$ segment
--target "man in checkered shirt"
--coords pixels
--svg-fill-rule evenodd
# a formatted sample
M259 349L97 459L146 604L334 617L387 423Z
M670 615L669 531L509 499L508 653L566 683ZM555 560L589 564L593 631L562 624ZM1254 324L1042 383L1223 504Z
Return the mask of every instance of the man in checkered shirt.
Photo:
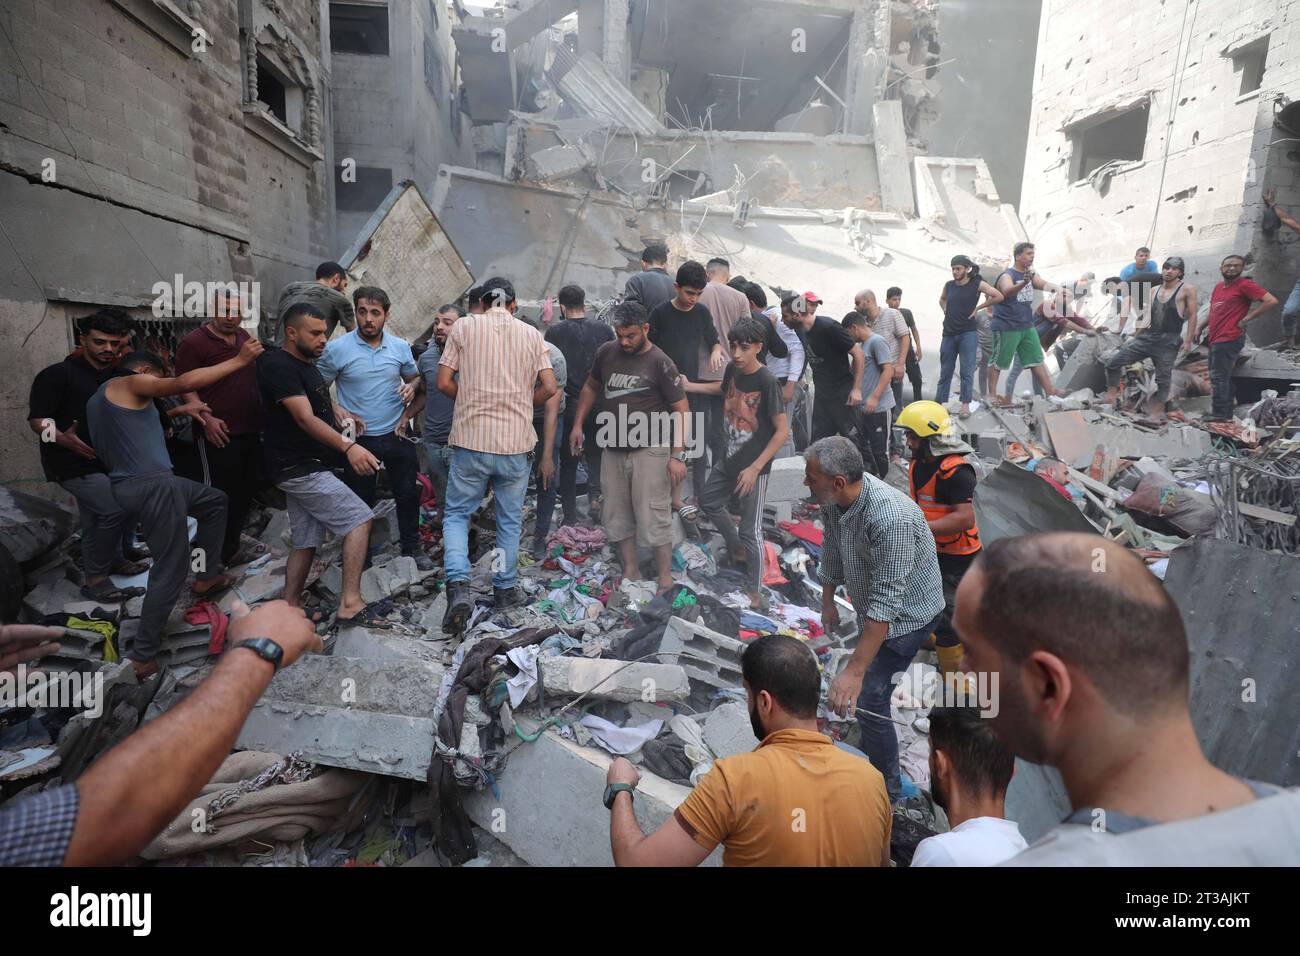
M910 497L865 471L861 454L850 440L836 435L814 442L806 451L805 483L822 507L824 538L819 574L823 586L822 621L828 632L839 628L839 616L834 600L835 587L845 584L862 628L857 646L843 671L833 680L828 693L828 708L840 716L848 716L855 700L863 747L874 766L884 775L891 802L902 798L896 731L889 717L893 675L905 671L923 642L933 631L945 603L934 540L921 510Z

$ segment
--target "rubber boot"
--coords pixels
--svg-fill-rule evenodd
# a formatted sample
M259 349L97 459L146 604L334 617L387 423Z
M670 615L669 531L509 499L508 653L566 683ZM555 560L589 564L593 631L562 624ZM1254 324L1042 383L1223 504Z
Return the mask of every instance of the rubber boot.
M442 624L442 630L449 635L457 636L461 635L473 611L473 606L467 582L448 582L446 591L447 595L447 609Z

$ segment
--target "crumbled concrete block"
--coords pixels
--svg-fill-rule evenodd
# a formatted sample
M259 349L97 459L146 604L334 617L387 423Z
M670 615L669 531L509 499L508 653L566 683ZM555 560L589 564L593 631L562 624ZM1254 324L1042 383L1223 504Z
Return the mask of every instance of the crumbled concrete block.
M628 702L646 699L682 703L690 697L690 685L685 671L681 666L648 662L627 663L622 661L571 657L547 657L539 661L542 683L548 695L578 696L590 692L592 698Z
M82 596L79 586L63 576L43 580L23 597L23 605L30 614L39 617L51 614L67 614L81 616L88 614L98 607L111 611L117 607L120 602L100 602L89 600Z
M773 461L769 476L766 499L767 504L798 501L806 497L809 492L804 484L805 462L803 456L795 456Z
M980 433L977 437L975 447L979 456L994 461L1000 461L1004 456L1004 447L1009 435L1003 430L997 429Z
M704 738L709 747L717 757L722 758L753 751L760 743L753 733L749 713L743 705L734 701L729 701L722 704L708 714L703 727Z
M703 626L674 617L669 619L660 648L663 653L660 661L679 665L691 679L719 688L738 688L742 686L740 659L744 646L741 641L713 631Z
M423 574L418 570L414 558L407 556L399 556L383 564L377 564L363 572L361 579L361 597L367 604L376 602L400 593L423 580Z
M389 634L360 627L345 627L340 630L333 652L334 656L342 658L362 658L391 661L420 661L441 662L441 653L434 644L407 636Z
M273 558L235 583L218 601L218 607L228 614L235 600L241 600L250 607L258 603L283 598L286 580L287 557L283 558Z
M1172 483L1176 480L1174 476L1165 466L1151 458L1144 456L1135 462L1132 467L1136 470L1138 474L1144 477L1149 474L1156 474L1166 481Z
M472 820L532 866L611 866L613 862L609 839L609 815L601 802L612 755L596 748L584 748L547 730L536 742L518 747L511 754L507 769L497 782L500 800L488 789L467 793L463 805ZM659 828L691 791L648 772L643 774L632 803L635 815L646 833ZM718 849L704 863L718 866L722 854ZM534 729L534 725L521 720L521 728L526 734Z

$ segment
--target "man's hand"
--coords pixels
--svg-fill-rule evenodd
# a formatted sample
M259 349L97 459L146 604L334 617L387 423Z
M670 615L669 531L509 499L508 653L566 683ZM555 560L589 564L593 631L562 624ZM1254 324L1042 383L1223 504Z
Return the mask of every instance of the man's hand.
M250 337L241 348L238 359L242 366L247 366L256 360L264 351L264 347L258 338L254 337Z
M1271 207L1274 205L1276 192L1276 187L1270 186L1263 191L1262 200L1266 206Z
M569 443L571 455L576 457L582 454L585 441L585 435L581 428L575 428L571 431Z
M236 601L232 607L228 647L241 641L259 637L268 637L283 648L281 668L286 667L308 652L319 653L323 651L323 642L301 608L291 606L283 599L260 604L253 611L241 601Z
M900 362L893 373L892 378L893 381L900 381L903 379L905 372L905 368L904 364Z
M685 463L674 458L670 458L668 464L668 472L670 477L671 483L674 488L681 484L686 478L687 471Z
M177 416L186 415L192 418L201 419L205 415L210 415L212 409L207 404L201 401L186 403L176 407L175 411Z
M0 674L11 670L20 664L53 654L60 650L59 638L63 636L63 630L60 628L21 624L0 625Z
M742 497L750 495L753 491L757 481L760 476L760 470L756 465L752 465L740 471L735 486L735 492Z
M713 347L710 357L710 370L715 372L721 370L727 363L727 359L722 349L721 344Z
M830 633L834 633L838 631L840 624L840 619L838 606L833 599L828 603L823 600L822 619L822 626L825 632ZM824 587L829 587L829 585L824 585Z
M640 782L641 774L637 767L625 758L620 756L612 762L607 772L607 784L627 784L635 787Z
M556 471L555 463L553 454L544 454L539 464L539 473L540 487L544 490L549 488Z
M850 667L845 668L832 682L828 690L827 704L829 710L841 717L853 717L855 705L860 693L865 673L858 672Z
M407 437L409 433L412 417L408 414L404 413L399 419L395 427L395 435L399 437Z
M361 445L354 443L348 446L345 454L348 463L355 473L361 476L370 476L375 474L379 468L381 463L376 457Z
M359 437L365 434L366 427L363 419L357 414L339 406L336 409L336 419L341 430L346 422L352 422L353 437Z
M409 405L413 400L417 391L417 387L416 383L403 381L397 387L397 392L402 401L403 405Z
M55 444L89 460L96 460L96 452L75 433L79 422L73 421L67 429L56 432Z
M783 386L783 401L788 404L793 399L796 383L793 381L787 381Z
M861 388L853 388L850 392L845 404L850 405L859 405L862 401Z
M201 417L205 439L216 448L224 448L229 444L230 436L228 427L224 421L209 414Z
M873 395L867 398L864 404L865 411L869 414L873 414L876 412L879 402L879 396Z

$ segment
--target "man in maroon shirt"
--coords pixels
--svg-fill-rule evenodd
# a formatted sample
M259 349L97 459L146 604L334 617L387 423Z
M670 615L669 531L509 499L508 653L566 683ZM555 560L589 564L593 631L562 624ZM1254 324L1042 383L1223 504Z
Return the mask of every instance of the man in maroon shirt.
M201 414L202 434L196 436L196 444L203 469L203 482L226 493L229 500L227 522L222 548L222 561L227 567L236 563L241 532L254 495L263 483L263 458L261 446L261 404L256 365L250 364L198 393L198 398L211 409ZM249 334L241 328L243 308L240 296L233 290L218 290L214 297L210 321L181 340L176 351L175 362L177 376L198 368L215 366L238 355Z
M1277 298L1250 279L1242 277L1245 261L1242 256L1233 254L1222 260L1221 267L1222 281L1213 289L1208 319L1209 366L1212 390L1212 413L1204 420L1227 421L1233 417L1234 403L1232 376L1236 361L1245 344L1245 325L1278 303Z

